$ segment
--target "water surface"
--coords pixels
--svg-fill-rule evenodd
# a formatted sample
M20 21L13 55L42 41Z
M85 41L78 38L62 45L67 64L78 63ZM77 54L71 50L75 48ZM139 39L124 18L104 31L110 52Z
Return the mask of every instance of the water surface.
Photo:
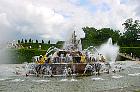
M95 76L83 77L77 77L74 79L70 77L66 79L63 78L65 77L55 77L51 78L49 77L41 78L30 76L27 77L19 75L15 75L13 72L16 67L15 65L0 65L1 70L0 74L0 92L104 92L102 91L109 92L133 92L136 90L140 90L140 64L134 63L135 64L130 64L133 62L127 62L125 70L122 70L121 72L106 74L102 74L99 76L93 75ZM3 69L8 69L6 70L2 70Z

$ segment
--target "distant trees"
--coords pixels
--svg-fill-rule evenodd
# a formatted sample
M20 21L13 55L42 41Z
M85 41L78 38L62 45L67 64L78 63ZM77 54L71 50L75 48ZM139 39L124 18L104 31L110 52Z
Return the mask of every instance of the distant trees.
M117 43L121 46L140 46L140 41L136 40L138 39L138 34L140 34L140 21L138 20L134 20L131 18L129 19L128 19L122 24L124 27L124 33L120 33L120 31L118 30L114 30L110 28L107 28L97 29L93 27L84 27L83 30L85 33L85 38L83 39L82 40L83 47L86 48L91 45L99 45L103 43L109 38L111 37L113 41L113 43Z
M113 37L113 43L114 43L118 42L119 36L120 38L119 31L118 30L114 30L109 28L96 29L93 27L84 27L83 30L85 33L85 37L86 38L82 39L83 48L87 48L88 46L95 45L93 46L98 45L99 45L105 42L106 40L107 42L107 39L111 37L112 39Z
M49 39L48 44L50 44L50 40Z
M25 43L27 43L27 39L25 39Z
M122 24L124 27L124 31L125 31L122 36L121 36L119 41L120 45L123 45L132 46L140 44L140 42L136 39L138 39L138 35L140 32L140 21L138 20L134 20L131 18L129 19L128 19Z
M24 43L23 39L22 38L21 43Z
M98 29L99 33L98 37L101 41L105 41L109 38L112 38L113 42L114 43L118 42L119 36L120 38L119 32L121 31L110 29L112 28L103 28L99 30Z
M18 44L20 44L20 40L18 40Z
M25 39L20 40L16 41L20 44L21 43L34 43L34 41L30 38L29 40ZM45 43L44 40L40 40L42 41L40 43L44 44ZM39 41L37 40L35 40L35 43L39 43ZM48 44L50 44L50 40L49 39Z
M32 43L31 37L29 40L29 43Z
M38 43L38 40L36 40L36 43Z
M42 40L42 44L44 44L44 40Z

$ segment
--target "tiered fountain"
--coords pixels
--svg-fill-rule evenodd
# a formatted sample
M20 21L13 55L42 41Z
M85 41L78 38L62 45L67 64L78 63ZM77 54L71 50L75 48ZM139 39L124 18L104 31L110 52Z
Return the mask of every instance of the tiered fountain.
M50 67L49 70L49 71L53 72L51 74L52 76L56 76L61 75L67 77L65 76L79 75L88 74L86 73L92 72L91 74L93 74L93 72L98 72L99 74L100 70L105 70L100 67L104 68L108 67L108 72L110 67L110 62L115 62L115 60L117 56L119 49L119 47L115 44L114 46L112 43L112 38L108 38L110 39L106 43L102 45L98 48L93 47L95 46L90 46L86 49L82 50L81 40L79 39L80 40L75 39L77 38L75 31L74 32L70 40L65 42L63 48L61 49L59 49L53 46L48 49L46 54L47 58L46 60L44 57L40 57L38 58L43 58L44 61L42 61L46 63L37 64L37 65L35 64L36 67L34 68L36 72L35 73L40 73L47 74L44 72L48 72L48 66ZM46 66L46 70L44 67L44 66ZM38 62L40 61L36 61L34 62ZM52 55L50 54L51 52L52 54ZM43 65L43 69L42 68ZM92 52L93 51L95 52ZM53 52L55 53L52 53ZM70 70L72 71L69 71Z

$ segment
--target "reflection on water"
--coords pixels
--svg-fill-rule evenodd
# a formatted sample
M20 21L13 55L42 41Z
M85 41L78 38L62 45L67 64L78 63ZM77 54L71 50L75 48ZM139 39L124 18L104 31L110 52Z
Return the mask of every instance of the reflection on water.
M67 79L60 77L51 77L53 78L47 77L42 78L30 76L27 77L23 76L12 75L14 76L2 76L0 73L0 91L5 92L94 92L99 91L101 92L106 91L113 92L117 92L119 91L117 90L122 90L118 92L130 91L130 92L139 89L140 85L140 69L135 67L140 67L140 65L136 64L131 64L133 65L128 64L128 68L127 66L126 69L116 73L105 74L101 74L100 76L95 75L87 77L74 77L76 78L69 77L65 78ZM13 70L12 71L13 73Z
M127 75L134 76L139 76L140 74L140 73L135 73L133 74L129 74Z
M34 82L49 82L51 80L31 80Z
M73 82L74 81L79 81L77 79L73 79L73 78L69 81Z
M70 82L75 82L79 80L75 79L71 78L73 79L62 79L59 81Z
M125 76L117 75L113 75L112 78L116 78L116 79L124 77Z
M20 79L15 79L10 81L15 82L21 82L25 80Z
M92 80L105 80L103 78L95 77L97 78L92 78Z
M68 79L62 79L59 81L68 81Z

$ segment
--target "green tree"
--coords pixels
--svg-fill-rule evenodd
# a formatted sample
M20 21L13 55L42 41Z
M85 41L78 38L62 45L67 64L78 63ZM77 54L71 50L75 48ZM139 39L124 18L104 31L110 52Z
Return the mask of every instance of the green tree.
M50 44L50 40L49 39L48 44Z
M137 41L138 36L137 35L139 32L140 34L140 21L138 20L134 20L131 18L129 19L128 19L122 24L124 27L124 31L125 31L122 37L122 39L123 41L124 39L123 44L125 44L129 46L133 46L139 44L139 41Z
M25 43L27 43L27 39L25 39Z
M22 38L21 43L24 43L23 39Z
M38 43L38 40L36 40L36 43Z
M18 44L20 44L20 40L18 40Z
M32 43L31 37L29 40L29 43Z
M44 40L42 40L42 44L44 44Z
M85 27L83 28L82 28L85 33L85 38L81 39L83 48L86 48L92 45L98 44L97 40L96 42L97 39L96 38L98 34L97 29L96 29L93 27Z
M100 31L100 34L97 36L100 38L97 38L104 42L110 38L112 38L113 42L114 43L118 42L118 40L120 36L119 32L121 31L117 30L114 30L110 28L103 28L97 31Z
M85 33L85 38L82 39L83 48L86 48L92 45L95 46L97 46L103 43L109 39L111 37L113 39L113 43L119 42L118 41L118 40L120 36L119 31L118 30L114 30L109 28L105 28L99 29L98 30L93 27L84 27L83 30Z

